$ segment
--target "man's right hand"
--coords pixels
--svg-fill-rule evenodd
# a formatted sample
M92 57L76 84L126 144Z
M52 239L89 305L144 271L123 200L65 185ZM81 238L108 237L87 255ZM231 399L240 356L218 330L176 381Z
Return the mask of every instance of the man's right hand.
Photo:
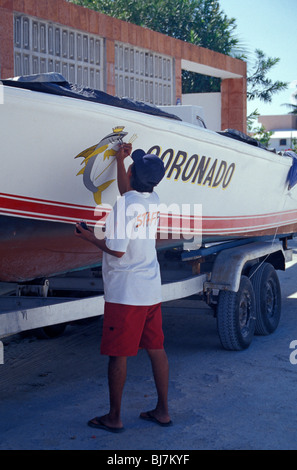
M123 160L127 157L132 153L132 144L130 143L124 143L122 144L121 144L119 149L116 154L117 159L119 159Z

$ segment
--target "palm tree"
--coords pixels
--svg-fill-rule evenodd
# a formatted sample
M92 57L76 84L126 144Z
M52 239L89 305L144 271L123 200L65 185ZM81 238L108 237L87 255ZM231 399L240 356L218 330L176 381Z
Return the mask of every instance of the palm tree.
M291 110L288 114L292 114L296 115L297 113L297 93L294 95L293 93L292 98L294 98L296 104L290 103L286 103L282 105L284 106L286 106L292 109Z

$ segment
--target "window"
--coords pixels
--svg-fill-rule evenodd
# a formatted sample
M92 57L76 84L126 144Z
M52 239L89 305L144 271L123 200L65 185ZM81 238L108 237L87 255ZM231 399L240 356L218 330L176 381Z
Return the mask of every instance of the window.
M15 14L14 19L14 72L16 76L51 72L55 71L61 73L65 79L72 83L100 90L104 90L103 75L103 39L98 36L90 35L61 25L43 21L38 19L20 14Z
M282 146L286 146L287 144L287 139L283 139L285 138L281 139L280 140L280 144L278 145Z
M127 97L156 105L171 105L173 102L173 94L174 90L173 81L173 58L154 53L146 50L121 43L115 43L115 75L116 95L120 97Z

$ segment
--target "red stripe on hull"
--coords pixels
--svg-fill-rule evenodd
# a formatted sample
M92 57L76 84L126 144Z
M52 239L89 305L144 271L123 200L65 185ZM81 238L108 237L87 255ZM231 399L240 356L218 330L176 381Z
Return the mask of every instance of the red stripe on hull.
M85 220L93 226L98 220L103 224L103 217L99 217L94 207L64 203L4 194L0 194L0 211L2 218L0 237L0 280L7 282L18 282L52 275L98 264L101 260L102 253L74 235L74 223L78 220ZM297 210L249 216L223 217L205 217L201 220L193 217L166 216L162 213L160 223L161 228L157 241L157 247L176 245L181 238L181 231L184 230L184 236L194 231L196 235L201 233L201 227L203 241L221 241L232 238L272 236L297 232Z
M75 222L81 220L86 220L91 225L95 224L98 220L106 215L104 211L99 218L99 212L95 212L96 208L91 206L85 206L38 199L28 198L24 198L20 196L15 196L0 194L0 212L9 215L16 215L21 217L34 218L46 220L51 220L63 222Z
M184 215L161 214L160 225L161 229L165 231L169 230L174 232L187 231L193 231L198 234L209 235L221 235L250 232L260 231L297 224L297 210L292 210L265 214L244 215L230 216L206 216L202 218ZM1 214L27 218L68 223L74 223L79 220L86 220L91 226L98 222L103 221L108 211L104 210L102 214L97 213L96 207L65 203L54 201L13 195L0 193L0 210Z

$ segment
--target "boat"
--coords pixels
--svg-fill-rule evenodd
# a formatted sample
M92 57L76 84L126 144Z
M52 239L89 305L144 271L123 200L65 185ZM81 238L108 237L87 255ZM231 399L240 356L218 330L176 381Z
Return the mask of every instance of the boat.
M103 92L83 88L69 83L60 75L55 73L1 80L3 102L0 107L1 151L0 236L0 282L24 282L99 265L101 261L101 251L74 236L75 223L82 220L104 234L104 221L119 196L116 179L115 152L122 141L133 143L133 149L141 148L147 153L157 154L164 162L167 173L157 189L161 202L158 214L160 218L157 249L188 243L189 247L237 239L264 237L279 238L297 233L297 214L296 155L292 153L278 153L262 148L253 139L234 131L216 132L184 122L174 115L169 114L156 107L110 96Z

